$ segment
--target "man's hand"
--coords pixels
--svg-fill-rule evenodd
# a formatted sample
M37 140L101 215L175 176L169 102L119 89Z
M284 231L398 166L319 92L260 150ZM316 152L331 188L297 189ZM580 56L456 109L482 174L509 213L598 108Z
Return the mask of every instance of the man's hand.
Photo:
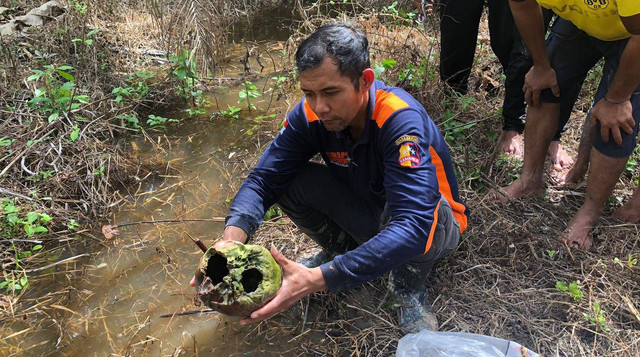
M288 259L274 247L271 247L271 253L276 261L282 268L284 273L282 284L274 298L261 308L253 312L250 317L241 320L241 323L252 323L264 320L282 311L287 309L304 297L314 292L326 290L327 286L321 271L319 267L310 269L301 264Z
M608 144L610 137L610 132L616 144L622 144L622 136L621 129L628 134L632 134L635 123L632 113L632 106L629 100L618 103L613 103L609 102L603 98L591 109L591 123L594 127L596 125L596 121L600 121L601 125L601 135L604 142Z
M245 243L247 240L247 234L241 228L234 226L227 226L224 231L222 239L216 242L213 247L217 250L232 246L237 242ZM191 280L189 284L191 287L195 287L196 281L195 282L195 275Z
M560 97L560 92L555 71L550 67L542 67L534 65L525 76L525 83L523 87L523 90L527 104L534 106L540 106L540 92L545 89L550 88L556 97Z

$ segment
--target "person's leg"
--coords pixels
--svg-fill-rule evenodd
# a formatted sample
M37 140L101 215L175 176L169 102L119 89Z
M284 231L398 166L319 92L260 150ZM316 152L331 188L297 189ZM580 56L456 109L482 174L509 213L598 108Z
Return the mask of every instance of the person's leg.
M510 65L511 54L514 46L514 35L513 30L515 26L508 2L508 0L488 0L488 22L490 34L490 41L491 47L494 53L498 58L505 72Z
M528 109L525 130L525 139L524 162L522 175L510 185L502 190L511 198L523 198L533 196L543 191L542 177L544 169L544 161L553 137L559 127L559 117L562 109L572 107L576 98L575 94L583 84L581 80L602 55L590 45L587 35L566 20L558 19L554 25L550 36L547 42L548 55L552 66L555 70L560 88L560 98L555 97L548 88L541 93L542 104L537 107L530 106ZM500 197L504 201L508 198Z
M468 81L475 53L479 22L482 12L484 0L446 0L441 3L440 12L441 20L440 24L441 36L440 69L440 77L452 90L460 94L466 94Z
M314 163L308 163L303 168L294 181L277 203L298 228L311 238L329 253L344 253L357 247L359 242L365 241L378 233L382 208L377 208L357 196L343 183L336 179L325 165Z
M540 106L536 107L530 106L528 110L524 138L524 161L522 174L510 185L502 189L510 198L515 199L526 198L534 196L543 192L543 181L544 161L551 141L558 127L558 116L560 107L560 103L550 103L542 102ZM503 197L498 197L502 202L508 199Z
M637 186L630 200L615 212L615 216L623 221L628 223L635 224L640 223L640 185Z
M413 333L425 329L434 330L438 328L437 319L429 303L426 285L427 277L437 262L447 256L457 247L460 237L459 224L453 215L451 208L446 199L442 197L438 213L438 218L431 248L427 253L416 256L407 263L394 269L391 273L389 279L389 287L396 301L401 306L398 310L400 327L407 333Z
M509 65L505 70L505 92L502 115L503 119L503 132L498 147L501 152L522 159L523 153L521 142L525 124L525 111L526 105L523 92L524 80L526 74L533 64L531 57L522 40L517 27L513 25L512 33L513 41L513 47L510 54ZM550 144L548 154L551 158L553 163L563 167L570 165L572 161L570 157L564 150L560 144L560 135L564 128L557 131ZM543 8L543 17L545 33L553 16L553 12ZM560 114L561 122L564 117L568 118L571 112L571 108L566 109L561 107Z
M598 220L603 211L605 204L618 180L620 174L624 168L627 161L628 157L620 158L612 158L604 155L594 148L592 149L590 158L591 164L587 181L587 189L585 201L578 211L569 223L560 240L571 246L586 250L590 248L592 244L592 238L591 231L594 225Z
M581 181L585 176L589 167L589 158L595 132L595 128L590 124L590 113L588 113L584 121L582 128L582 132L575 161L568 171L558 172L555 178L556 182L560 185L574 185Z
M595 137L595 128L590 125L590 112L586 116L575 162L571 168L566 172L560 173L556 178L558 183L562 185L571 184L575 184L582 180L587 173L591 148ZM609 86L614 77L618 67L618 59L626 44L626 40L615 45L609 46L602 51L605 57L605 62L603 68L602 79L600 82L595 96L594 103L603 98L608 90Z
M594 132L593 145L591 152L589 173L587 181L587 191L584 203L569 223L565 233L560 239L570 245L576 245L581 249L589 249L592 244L591 229L597 222L603 211L606 202L626 165L627 160L635 148L640 118L640 87L638 87L631 96L630 101L635 124L632 134L621 132L622 142L619 146L610 138L608 142L604 142L601 133L601 124L597 120ZM615 75L619 61L627 41L623 40L606 42L591 38L591 42L604 54L605 64L601 81L593 103L597 103L603 99ZM638 203L632 198L632 206Z
M503 124L503 133L498 147L500 152L520 158L523 156L523 149L521 143L521 135L524 130L525 125L524 121L526 104L524 98L523 88L525 75L532 66L532 60L521 38L516 26L514 24L511 31L513 39L512 44L508 67L504 68L505 76L505 93L502 110Z

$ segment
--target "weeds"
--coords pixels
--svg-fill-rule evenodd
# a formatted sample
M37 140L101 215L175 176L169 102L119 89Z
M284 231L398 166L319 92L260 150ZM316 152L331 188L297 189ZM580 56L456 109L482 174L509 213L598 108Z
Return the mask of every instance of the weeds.
M255 105L250 101L257 98L262 94L257 90L257 87L251 81L245 80L243 84L243 88L240 90L239 95L238 104L245 102L249 111L256 109Z
M633 257L634 256L630 253L629 253L626 260L624 261L616 257L613 259L614 263L618 264L621 268L626 268L632 271L637 264L638 263L638 259Z
M200 105L202 100L202 91L195 88L199 80L196 67L196 63L192 56L192 52L189 50L182 50L177 55L169 56L169 58L174 68L172 72L174 79L177 84L176 88L177 90L176 94L188 101L191 101L193 105Z
M151 114L148 117L147 124L148 124L152 127L156 127L160 128L165 129L165 123L176 123L180 120L168 118Z
M607 323L606 319L604 315L604 312L597 301L594 301L592 305L590 313L583 313L583 315L588 321L591 326L595 327L596 331L603 331L608 332L611 330Z
M567 293L572 300L577 303L580 303L584 297L584 294L581 289L580 281L573 281L568 285L564 282L558 281L555 286L557 290Z
M228 117L234 119L238 119L242 110L243 109L233 106L227 106L229 107L225 110L220 111L220 114L226 117Z
M48 121L52 122L60 116L65 114L70 111L77 109L83 104L88 104L89 100L87 95L76 95L76 85L74 76L69 73L74 67L64 65L59 67L52 65L45 65L43 70L32 70L33 74L27 78L27 82L42 83L43 86L34 90L34 97L28 102L29 106L34 108L48 115Z

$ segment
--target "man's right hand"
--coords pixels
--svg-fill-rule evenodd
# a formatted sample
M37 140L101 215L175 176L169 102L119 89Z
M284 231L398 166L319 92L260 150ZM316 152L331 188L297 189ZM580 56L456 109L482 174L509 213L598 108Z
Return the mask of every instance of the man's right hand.
M525 83L523 87L523 91L525 96L525 101L532 106L540 106L540 92L545 89L550 88L556 97L560 97L560 92L555 71L550 67L542 67L534 65L525 76Z
M241 228L234 226L227 226L224 231L222 239L216 242L213 246L216 250L218 250L233 246L236 242L245 243L248 238L247 234ZM191 287L195 287L196 281L195 282L195 275L191 280L189 284Z

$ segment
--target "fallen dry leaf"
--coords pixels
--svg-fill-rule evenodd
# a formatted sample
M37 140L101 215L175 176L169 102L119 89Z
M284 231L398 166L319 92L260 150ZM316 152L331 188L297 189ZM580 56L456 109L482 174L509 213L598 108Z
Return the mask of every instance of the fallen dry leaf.
M107 240L109 240L114 239L118 234L119 236L119 230L115 228L117 226L109 225L104 225L102 228L102 233Z

